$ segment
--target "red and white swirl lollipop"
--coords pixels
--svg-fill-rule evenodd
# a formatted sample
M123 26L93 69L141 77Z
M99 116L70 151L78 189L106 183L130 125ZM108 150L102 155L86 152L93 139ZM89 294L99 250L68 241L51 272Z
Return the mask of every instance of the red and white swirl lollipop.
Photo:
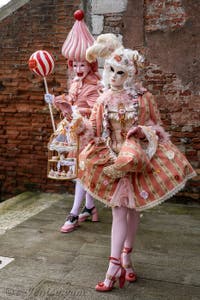
M49 94L48 89L46 78L49 74L51 74L54 68L54 60L50 53L44 50L39 50L35 52L30 56L28 63L30 70L34 72L36 74L41 77L43 77L45 88L46 95L47 94ZM48 103L49 108L50 112L51 119L54 132L55 132L55 124L53 116L52 107L50 103Z
M29 64L29 67L33 72L42 77L45 77L52 73L52 72L54 68L54 62L53 58L50 53L44 50L39 50L35 52L30 56L28 64Z

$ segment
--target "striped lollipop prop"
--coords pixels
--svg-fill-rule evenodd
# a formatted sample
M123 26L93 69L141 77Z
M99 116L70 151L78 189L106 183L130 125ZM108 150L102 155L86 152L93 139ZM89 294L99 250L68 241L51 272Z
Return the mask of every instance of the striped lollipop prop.
M30 56L28 63L30 70L34 72L37 75L41 77L43 77L45 88L46 95L47 94L49 94L46 78L49 74L51 74L54 68L54 60L50 53L44 50L39 50L35 52ZM50 103L48 103L53 129L54 133L55 131L55 124L53 116L52 107Z
M53 58L49 52L42 50L38 50L31 55L29 61L29 68L36 74L42 77L45 77L52 73L52 72L54 68L54 62Z

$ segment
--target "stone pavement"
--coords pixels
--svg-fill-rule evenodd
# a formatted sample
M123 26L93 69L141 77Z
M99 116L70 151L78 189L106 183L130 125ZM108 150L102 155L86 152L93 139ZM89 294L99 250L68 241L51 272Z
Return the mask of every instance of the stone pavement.
M195 300L200 299L200 258L199 237L200 205L184 205L167 202L155 208L141 214L141 222L137 238L136 246L133 256L134 262L138 275L138 282L131 284L127 282L123 290L116 286L110 293L99 293L95 291L94 287L98 281L103 280L107 268L110 244L111 211L96 200L100 216L100 222L94 223L88 221L83 223L76 231L68 234L60 234L59 229L72 205L73 197L69 195L64 195L27 192L0 204L0 300L68 300L72 299L91 300L119 299L130 300ZM12 258L11 262L4 266Z

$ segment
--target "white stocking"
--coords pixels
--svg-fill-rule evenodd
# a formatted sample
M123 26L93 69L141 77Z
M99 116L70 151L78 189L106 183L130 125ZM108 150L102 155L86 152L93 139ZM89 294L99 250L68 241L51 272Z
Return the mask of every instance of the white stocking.
M82 186L79 182L76 182L75 190L75 194L73 206L70 213L76 216L78 216L81 204L86 194L86 192Z
M85 205L87 209L90 209L94 207L95 205L94 204L94 200L92 196L87 192L86 193L86 204Z

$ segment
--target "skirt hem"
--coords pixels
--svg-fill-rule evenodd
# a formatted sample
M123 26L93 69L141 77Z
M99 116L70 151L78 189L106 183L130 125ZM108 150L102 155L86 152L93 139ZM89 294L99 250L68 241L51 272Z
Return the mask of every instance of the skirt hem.
M173 189L171 190L163 196L158 199L141 206L132 207L126 206L127 207L131 209L135 209L135 210L140 212L154 207L162 203L172 197L178 192L182 189L183 189L187 181L188 180L196 176L196 172L194 170L194 172L187 176L187 178ZM84 189L96 199L103 203L107 206L112 208L113 207L118 207L118 206L110 204L108 201L100 197L94 193L90 191L90 189L85 186L80 179L76 179L83 187Z

